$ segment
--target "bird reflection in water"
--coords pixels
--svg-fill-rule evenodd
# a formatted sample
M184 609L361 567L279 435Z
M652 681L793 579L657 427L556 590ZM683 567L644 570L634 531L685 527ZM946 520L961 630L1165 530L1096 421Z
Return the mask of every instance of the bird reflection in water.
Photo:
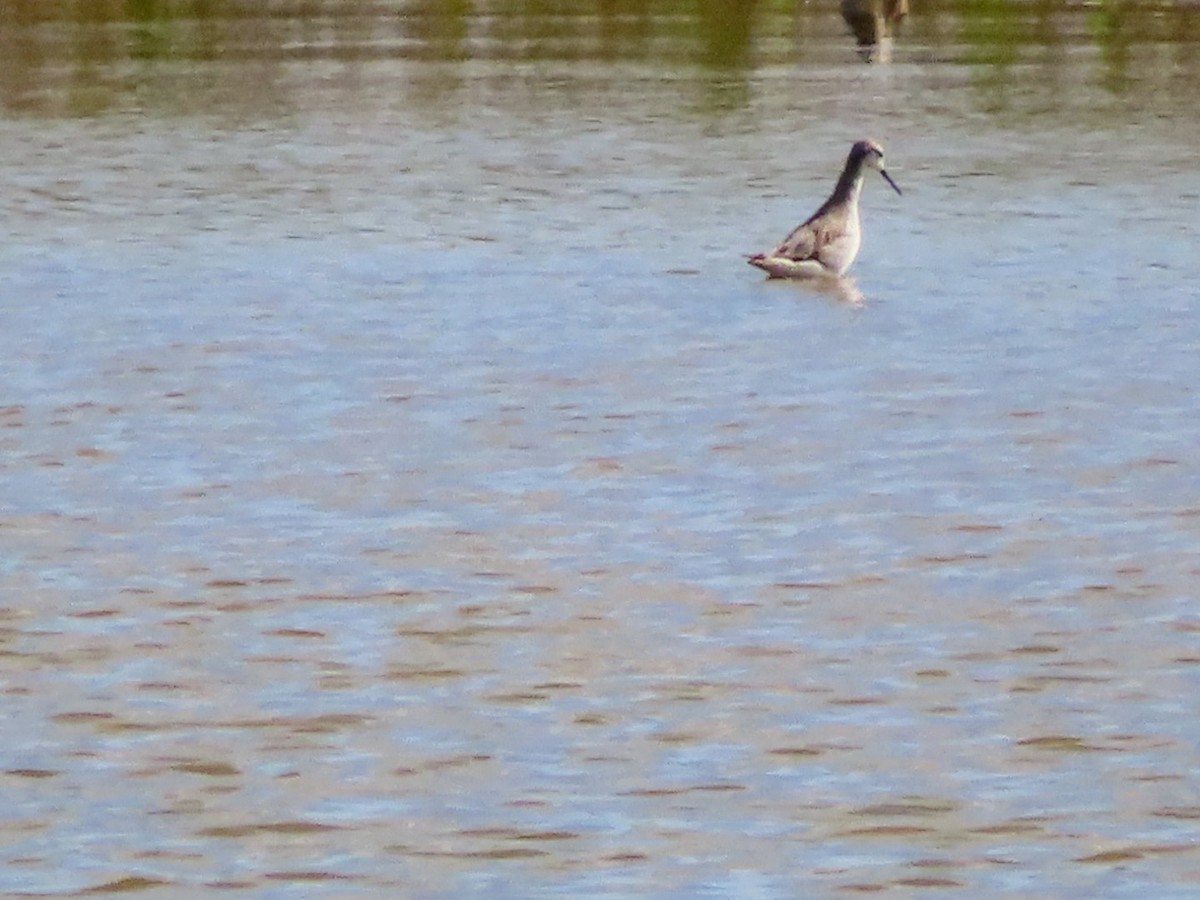
M840 6L841 14L855 37L860 56L867 62L887 62L891 60L892 39L909 10L908 0L842 0Z

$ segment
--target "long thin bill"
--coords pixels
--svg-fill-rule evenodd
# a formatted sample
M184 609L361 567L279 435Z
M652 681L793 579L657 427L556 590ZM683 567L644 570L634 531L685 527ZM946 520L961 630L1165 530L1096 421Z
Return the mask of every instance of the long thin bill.
M878 170L882 176L893 189L900 195L902 195L902 191L889 174L882 168Z

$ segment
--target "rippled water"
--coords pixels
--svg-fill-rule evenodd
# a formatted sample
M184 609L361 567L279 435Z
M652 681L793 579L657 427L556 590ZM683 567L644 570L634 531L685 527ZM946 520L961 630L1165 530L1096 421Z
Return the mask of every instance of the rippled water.
M59 5L8 3L10 59L0 77L0 284L0 671L3 717L0 893L29 896L142 891L167 896L838 896L847 894L1184 898L1199 890L1200 489L1195 385L1200 345L1195 8L1026 4L917 4L881 63L865 64L832 4L725 20L661 5L576 17L495 8L455 16L392 4L255 18L232 2L205 16L54 17ZM773 244L826 196L851 140L869 133L884 143L903 198L875 179L864 193L865 243L850 296L764 280L741 257Z

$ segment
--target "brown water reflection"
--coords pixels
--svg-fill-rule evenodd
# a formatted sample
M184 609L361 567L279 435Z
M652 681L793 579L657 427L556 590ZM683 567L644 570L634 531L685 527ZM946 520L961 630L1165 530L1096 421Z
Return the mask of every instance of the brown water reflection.
M723 603L689 583L655 592L621 575L594 572L587 605L545 603L564 594L550 585L524 583L514 561L474 577L513 585L493 604L439 602L424 592L296 596L285 584L268 587L260 603L238 602L263 587L229 581L211 584L212 600L179 604L156 590L127 595L128 606L108 606L76 615L94 635L64 647L67 631L9 629L22 644L17 659L56 647L20 676L8 656L10 698L26 678L46 678L52 666L59 689L87 678L56 698L25 682L59 732L58 769L9 768L8 779L79 788L94 774L92 765L120 774L86 789L100 803L133 799L172 838L138 842L132 871L207 869L227 856L271 860L253 878L205 880L206 887L245 888L274 880L420 886L435 893L486 863L523 863L504 877L531 885L590 872L629 889L645 885L664 854L684 853L716 867L701 866L695 876L735 889L725 865L771 872L782 848L801 867L767 891L782 894L786 883L836 884L841 891L953 888L972 884L983 872L1038 868L1042 853L1092 866L1188 857L1198 850L1185 840L1121 841L1038 787L1081 753L1108 755L1145 813L1165 821L1188 821L1197 815L1174 799L1189 777L1190 751L1174 739L1139 733L1065 733L1052 705L1012 708L1006 696L1062 690L1070 719L1109 714L1125 692L1140 693L1116 656L1122 636L1110 635L1112 656L1081 658L1067 647L1097 646L1099 635L1048 630L1042 603L1006 613L1009 648L993 649L993 635L972 636L945 619L995 616L986 601L974 609L926 609L896 603L904 579L780 586L774 602ZM280 627L331 607L399 618L392 644L372 646L366 658L339 648L335 628ZM251 709L272 701L270 689L244 693L258 667L267 681L302 686L304 706L348 705L364 711L258 716ZM896 775L896 760L879 755L880 745L916 754L903 761L912 788L942 786L942 792L880 794L870 786ZM790 609L820 623L816 645L776 636ZM655 622L655 603L669 603L692 620L667 643ZM182 876L114 875L97 889L136 879L183 887ZM961 797L962 779L1003 779L969 800ZM926 642L940 628L961 645L941 654ZM420 869L392 871L386 859L409 860ZM149 681L119 675L126 666L152 675ZM700 641L706 678L687 643ZM54 828L52 814L21 827ZM920 716L922 736L908 735L912 716ZM342 859L334 868L313 867L314 859ZM159 680L151 671L166 666L174 680Z
M979 102L987 110L1050 111L1051 97L1098 85L1113 97L1194 108L1191 89L1200 72L1193 46L1200 27L1200 10L1188 3L1125 2L1077 6L1053 0L999 3L974 0L925 0L909 15L908 3L845 2L839 6L844 22L831 15L827 4L801 3L777 5L731 0L597 0L591 3L431 2L310 0L269 5L230 0L194 4L159 2L77 4L68 0L3 0L0 4L0 104L11 113L88 116L134 107L174 114L202 112L218 104L269 118L297 104L305 81L293 81L290 68L298 63L336 62L330 77L352 89L358 69L382 60L412 60L451 65L421 74L425 90L408 95L411 102L438 105L462 87L461 64L477 60L510 61L515 83L530 83L518 74L523 63L652 63L656 69L683 74L696 65L724 74L712 86L721 96L716 108L737 109L749 104L746 76L755 70L801 63L840 63L855 42L867 50L862 59L909 64L952 62L978 67ZM220 62L253 66L254 77L239 79L237 90L200 64ZM554 77L574 80L587 75L569 70ZM893 49L893 34L905 22L903 38Z

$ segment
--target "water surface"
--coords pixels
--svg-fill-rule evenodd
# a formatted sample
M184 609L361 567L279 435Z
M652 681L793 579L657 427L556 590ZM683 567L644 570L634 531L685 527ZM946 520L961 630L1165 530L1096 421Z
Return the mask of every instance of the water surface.
M1182 4L919 3L884 53L857 49L833 3L721 13L664 3L567 12L501 5L283 4L268 16L231 1L190 9L138 3L79 17L64 3L7 3L2 95L0 654L4 718L1 892L35 896L144 890L165 896L833 896L861 894L1183 898L1196 893L1200 534L1197 415L1197 11ZM883 141L903 198L875 179L864 193L865 247L853 273L860 300L764 280L741 257L771 245L824 198L852 139Z

